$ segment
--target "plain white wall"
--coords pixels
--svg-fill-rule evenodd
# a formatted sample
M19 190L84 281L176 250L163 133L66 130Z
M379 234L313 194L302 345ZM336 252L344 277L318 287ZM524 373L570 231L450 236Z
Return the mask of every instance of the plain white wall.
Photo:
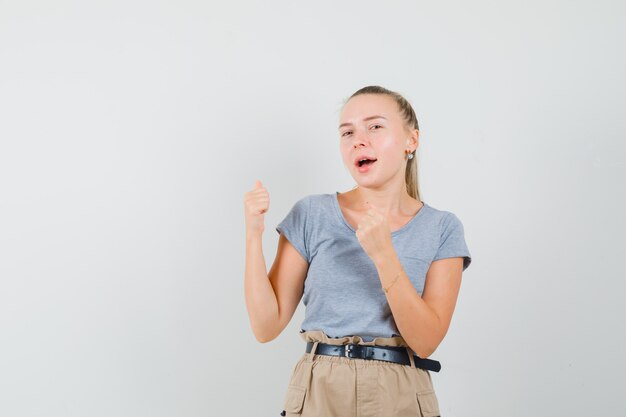
M273 261L278 235L274 229L297 199L308 194L349 190L355 184L340 160L337 124L341 102L363 85L378 84L403 93L414 105L420 124L419 172L424 201L437 208L454 212L463 221L473 263L466 272L450 330L432 358L442 362L442 372L432 374L443 417L624 415L622 395L626 345L623 324L625 226L624 215L626 72L626 6L620 1L261 2L125 1L1 1L0 15L0 416L279 416L292 367L305 349L298 332L304 311L302 303L283 335L268 344L258 344L250 330L243 293L245 241L242 197L260 178L271 194L263 245L268 269Z

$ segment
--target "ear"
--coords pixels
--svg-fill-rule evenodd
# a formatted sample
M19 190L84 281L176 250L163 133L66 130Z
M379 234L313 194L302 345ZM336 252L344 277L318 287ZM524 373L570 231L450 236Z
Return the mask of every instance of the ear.
M419 143L419 130L415 129L411 129L413 130L410 130L410 135L407 141L406 146L414 150L418 149Z

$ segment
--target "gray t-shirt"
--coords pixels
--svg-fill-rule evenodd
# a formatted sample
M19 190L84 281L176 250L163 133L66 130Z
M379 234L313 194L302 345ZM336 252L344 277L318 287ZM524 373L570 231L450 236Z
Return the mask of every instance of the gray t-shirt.
M375 266L360 244L353 229L342 214L336 192L332 194L314 194L306 196L297 201L283 220L276 227L277 233L283 233L309 264L304 286L303 302L305 306L305 318L299 331L321 330L331 338L357 335L370 342L376 337L391 337L400 335L394 320ZM470 265L471 257L464 238L464 230L461 222L453 213L436 209L425 203L412 219L400 229L392 232L392 243L404 269L420 296L423 291L426 273L432 261L452 257L464 257L463 271Z

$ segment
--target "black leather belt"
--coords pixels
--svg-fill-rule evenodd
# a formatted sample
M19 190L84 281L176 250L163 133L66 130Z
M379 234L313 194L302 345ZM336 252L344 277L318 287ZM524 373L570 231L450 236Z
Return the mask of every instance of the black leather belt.
M350 358L371 359L391 362L406 365L410 365L409 353L405 347L385 346L376 346L355 344L337 345L327 344L319 342L315 354L335 356L340 356ZM421 358L413 354L415 366L419 368L437 372L441 370L441 365L438 361L429 359ZM312 349L314 342L307 342L306 349L306 353L310 353Z

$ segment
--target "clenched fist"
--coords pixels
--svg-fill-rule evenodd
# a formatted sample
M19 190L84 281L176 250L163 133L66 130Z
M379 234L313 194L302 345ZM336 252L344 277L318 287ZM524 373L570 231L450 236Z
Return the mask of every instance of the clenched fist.
M266 188L262 186L261 181L257 180L255 184L255 188L250 191L245 193L244 198L244 204L246 227L246 234L262 234L264 231L264 214L269 210L269 194Z
M376 263L385 258L393 249L390 227L388 223L386 215L372 205L370 205L370 208L365 215L362 216L356 230L356 237L362 247L369 257Z

